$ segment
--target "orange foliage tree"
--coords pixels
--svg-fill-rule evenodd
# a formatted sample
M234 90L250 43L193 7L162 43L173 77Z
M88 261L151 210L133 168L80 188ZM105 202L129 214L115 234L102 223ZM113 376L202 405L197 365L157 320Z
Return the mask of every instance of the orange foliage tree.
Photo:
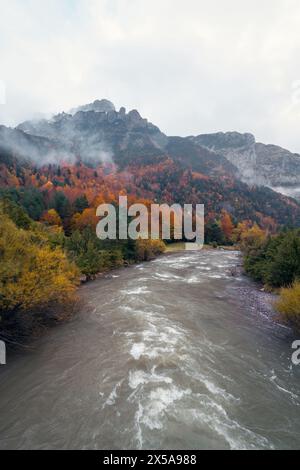
M226 210L222 211L221 220L221 227L223 232L225 236L227 241L230 241L231 239L234 227L233 223L232 222L231 217Z
M62 221L61 218L55 209L49 209L48 211L44 212L44 214L42 216L41 221L49 225L53 226L55 225L60 226L62 225Z
M95 229L98 222L99 222L99 218L96 215L96 209L94 208L87 208L81 213L75 213L72 218L71 223L72 228L75 229L82 230L86 227L91 227Z

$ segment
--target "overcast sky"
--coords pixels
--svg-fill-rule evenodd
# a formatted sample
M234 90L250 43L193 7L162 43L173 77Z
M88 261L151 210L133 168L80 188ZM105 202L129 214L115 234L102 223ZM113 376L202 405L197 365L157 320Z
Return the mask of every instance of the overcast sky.
M258 141L278 144L300 153L300 0L42 0L0 0L0 102L4 97L3 83L6 88L6 104L0 104L0 123L12 125L41 113L57 112L101 98L108 98L118 107L135 108L169 135L185 135L232 130L254 133Z

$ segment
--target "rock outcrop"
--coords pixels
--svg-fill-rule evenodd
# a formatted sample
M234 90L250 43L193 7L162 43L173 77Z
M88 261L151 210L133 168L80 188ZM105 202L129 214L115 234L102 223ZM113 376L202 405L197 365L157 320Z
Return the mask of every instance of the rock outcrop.
M226 157L231 163L237 167L240 179L249 184L264 185L275 189L288 195L295 196L300 192L300 155L291 153L287 150L275 145L267 145L260 143L256 143L254 136L251 134L242 134L235 132L220 133L200 135L188 138L198 145L206 148L216 154L220 154Z
M77 107L70 110L70 114L74 115L75 114L80 111L87 112L87 111L102 112L106 112L115 111L115 107L113 103L108 100L104 99L100 100L96 100L92 103Z

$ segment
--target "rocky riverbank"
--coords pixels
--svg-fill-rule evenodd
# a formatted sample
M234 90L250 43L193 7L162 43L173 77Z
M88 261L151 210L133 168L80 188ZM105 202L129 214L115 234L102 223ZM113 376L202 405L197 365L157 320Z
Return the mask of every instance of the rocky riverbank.
M246 306L247 306L258 314L266 317L280 324L280 319L277 313L274 308L274 303L277 298L277 294L267 292L255 285L251 283L250 287L244 286L239 288L239 292Z

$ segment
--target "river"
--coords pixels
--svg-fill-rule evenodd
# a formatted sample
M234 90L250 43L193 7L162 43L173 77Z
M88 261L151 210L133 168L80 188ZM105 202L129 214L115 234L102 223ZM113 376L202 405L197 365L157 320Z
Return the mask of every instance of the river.
M8 358L8 364L0 369L0 449L247 449L300 448L300 366L294 366L291 361L293 336L290 330L277 324L250 302L257 289L242 275L232 276L231 269L240 261L238 252L210 251L173 253L134 267L117 270L103 278L87 284L80 289L82 300L79 311L70 322L52 329L33 343L32 349Z

